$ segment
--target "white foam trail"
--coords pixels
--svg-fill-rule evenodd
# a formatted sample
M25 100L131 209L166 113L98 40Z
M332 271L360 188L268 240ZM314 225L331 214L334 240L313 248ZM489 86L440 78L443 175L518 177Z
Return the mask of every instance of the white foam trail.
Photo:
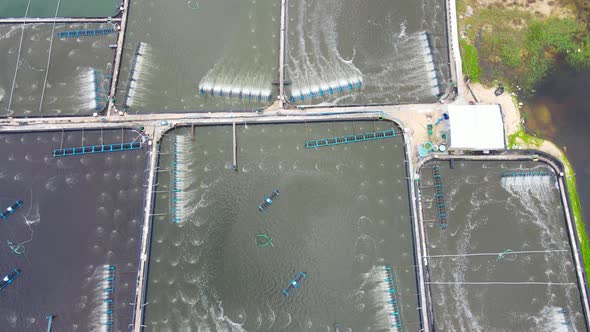
M80 80L78 96L78 100L80 100L80 105L79 110L86 111L92 110L96 110L97 106L97 83L96 71L90 68L89 68L80 75Z
M199 93L202 95L207 95L225 97L231 97L256 101L262 101L267 102L271 100L272 94L271 89L253 86L231 85L220 83L216 83L202 80L199 86Z
M549 305L544 307L535 315L525 318L534 322L539 329L536 331L545 332L572 332L577 330L571 321L570 313L567 309Z
M151 92L147 85L154 79L153 74L154 64L155 64L152 47L148 44L143 42L140 42L137 48L134 60L131 66L130 75L130 79L125 100L125 104L131 107L138 104L138 101L146 97Z
M95 332L106 332L110 330L107 322L111 321L110 316L106 311L114 309L113 308L112 304L108 303L107 298L112 298L112 296L107 296L108 293L104 291L113 285L111 283L108 279L109 275L108 265L101 265L96 267L93 274L90 279L91 283L95 285L93 289L93 296L91 304L93 309L91 315L88 328L88 331Z
M310 6L304 2L298 2L296 10L297 22L294 29L297 42L288 50L290 62L287 68L289 76L292 80L289 98L292 102L321 97L338 93L348 93L347 91L361 88L363 84L363 74L354 64L352 60L346 60L340 54L338 46L337 19L341 10L341 6L331 4L320 6Z
M187 181L187 169L191 162L190 158L187 156L190 146L190 138L187 136L176 135L173 144L173 151L172 180L172 206L173 222L178 223L184 221L187 215L186 214L185 207L187 203L186 191L190 185L190 181Z
M441 94L440 88L436 71L435 66L434 59L428 36L426 32L420 33L420 38L422 42L423 47L424 59L427 76L428 79L429 77L432 81L432 93L437 96Z
M238 65L237 61L233 61L225 59L220 59L208 72L201 80L199 84L199 94L221 97L236 98L247 100L263 102L268 102L272 99L271 78L261 65L250 68L243 68Z
M375 312L375 316L371 329L382 331L403 331L400 308L398 301L398 289L395 285L395 281L390 267L382 266L373 266L369 272L362 275L363 281L362 286L358 289L359 294L368 295L370 303L369 303L371 311Z

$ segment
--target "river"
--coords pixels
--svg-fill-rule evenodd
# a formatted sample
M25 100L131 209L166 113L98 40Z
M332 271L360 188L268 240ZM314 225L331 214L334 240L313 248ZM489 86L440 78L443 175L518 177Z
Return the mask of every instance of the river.
M532 130L539 133L543 137L552 141L565 151L569 160L572 164L577 177L577 187L583 210L583 217L586 223L590 222L590 209L586 202L590 201L590 156L586 145L590 140L590 131L586 127L590 120L590 113L587 106L588 86L590 86L590 71L582 72L563 70L553 74L538 88L535 95L526 103L524 110L528 117L527 126Z

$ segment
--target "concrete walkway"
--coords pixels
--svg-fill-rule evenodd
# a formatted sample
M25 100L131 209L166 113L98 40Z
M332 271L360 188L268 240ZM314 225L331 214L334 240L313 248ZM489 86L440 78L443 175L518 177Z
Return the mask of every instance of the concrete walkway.
M129 9L129 0L124 0L122 8L122 17L120 29L117 42L117 46L113 69L113 71L108 99L107 110L107 115L111 114L114 108L114 104L115 100L118 78L120 70L123 50L124 41L125 39L126 27Z

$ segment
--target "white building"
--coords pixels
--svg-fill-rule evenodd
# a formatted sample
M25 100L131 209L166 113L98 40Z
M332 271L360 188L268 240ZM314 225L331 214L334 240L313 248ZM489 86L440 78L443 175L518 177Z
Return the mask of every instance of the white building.
M448 109L450 128L450 138L449 151L481 151L486 152L506 149L504 126L500 105L449 105Z

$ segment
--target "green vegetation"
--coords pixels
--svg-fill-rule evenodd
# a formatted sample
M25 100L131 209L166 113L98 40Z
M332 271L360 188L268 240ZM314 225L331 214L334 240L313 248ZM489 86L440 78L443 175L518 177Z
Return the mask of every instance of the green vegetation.
M543 139L527 134L524 129L521 128L519 131L509 136L508 141L508 145L509 149L517 149L521 148L521 144L525 144L527 146L532 146L539 147L543 144Z
M457 13L464 13L466 9L467 5L465 1L467 0L456 0L456 7Z
M572 217L575 223L577 233L585 269L587 275L590 275L590 244L582 218L582 212L581 205L576 186L576 179L573 168L567 159L564 154L562 158L563 163L566 170L566 174L570 174L566 178L567 189L571 208Z
M480 76L479 59L477 50L474 46L470 45L464 40L460 40L460 45L463 71L465 75L469 76L470 79L475 82L479 82Z
M549 73L556 65L558 61L565 63L576 69L590 69L590 38L587 34L587 26L574 18L565 18L557 17L541 18L534 16L531 12L518 9L509 9L502 7L475 8L472 17L464 17L462 21L462 31L466 39L462 40L461 47L465 74L480 78L483 83L491 84L495 81L500 81L513 88L517 86L527 93L532 91L535 85ZM473 45L477 45L476 51Z

